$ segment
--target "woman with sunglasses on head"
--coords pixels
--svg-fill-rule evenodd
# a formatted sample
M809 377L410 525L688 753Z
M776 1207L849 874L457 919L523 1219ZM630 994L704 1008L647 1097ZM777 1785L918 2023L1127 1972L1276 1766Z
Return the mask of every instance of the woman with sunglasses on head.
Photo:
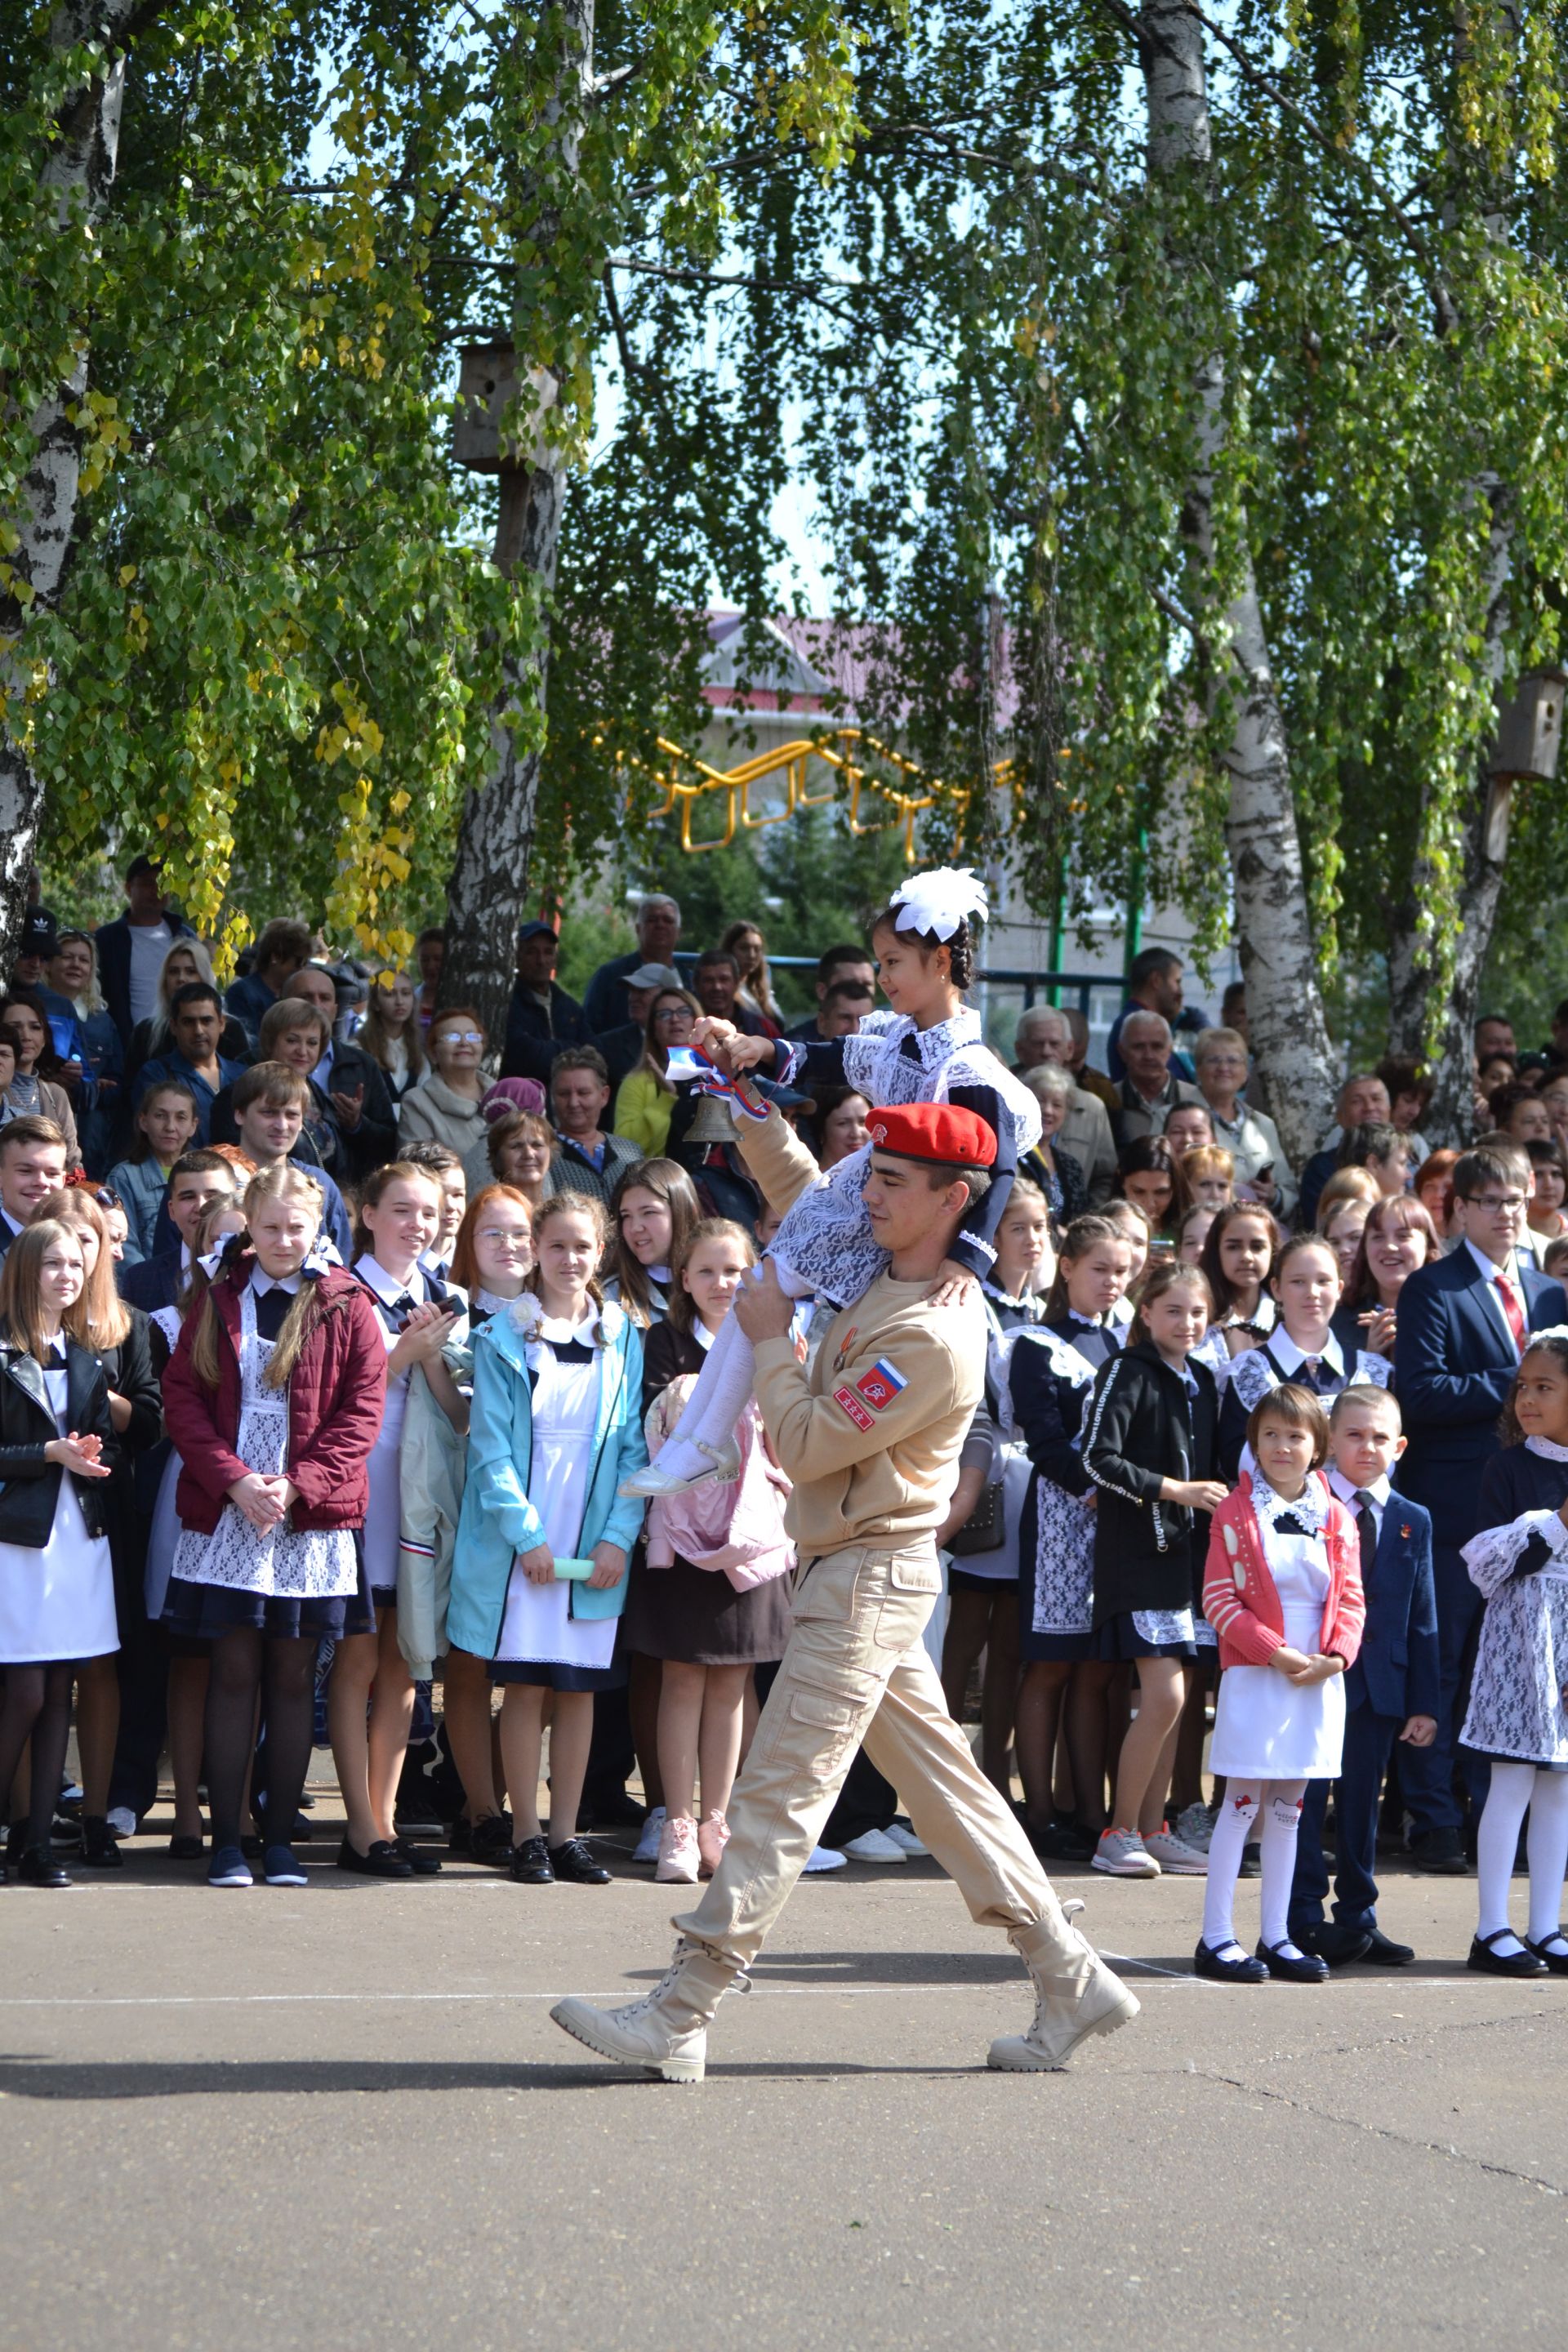
M685 990L660 989L654 994L647 1013L644 1054L637 1066L624 1079L615 1097L614 1132L637 1144L647 1159L665 1155L677 1096L667 1076L668 1055L672 1049L689 1045L700 1007L696 998Z
M403 1096L397 1118L402 1141L430 1140L445 1144L462 1159L484 1143L489 1129L481 1104L486 1088L481 1068L487 1041L481 1022L470 1007L447 1009L434 1015L426 1036L430 1066L424 1076Z

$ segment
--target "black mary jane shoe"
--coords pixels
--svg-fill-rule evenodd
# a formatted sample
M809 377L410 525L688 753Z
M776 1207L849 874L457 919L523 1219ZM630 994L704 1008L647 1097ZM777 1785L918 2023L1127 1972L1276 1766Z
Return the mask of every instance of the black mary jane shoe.
M1223 1957L1201 1939L1195 1947L1194 1960L1194 1971L1199 1977L1218 1982L1237 1984L1256 1984L1267 1981L1268 1970L1262 1961L1247 1955L1238 1946L1235 1957Z
M82 1826L81 1861L84 1866L94 1869L113 1870L123 1868L124 1864L120 1846L109 1828L106 1817L83 1815Z
M345 1834L335 1861L339 1869L349 1873L384 1880L407 1880L415 1874L411 1864L402 1857L393 1843L384 1840L373 1841L364 1855L360 1855Z
M1373 1940L1369 1930L1325 1922L1309 1930L1303 1929L1294 1939L1300 1948L1322 1959L1331 1969L1350 1965L1369 1958Z
M40 1846L26 1847L13 1866L16 1882L19 1885L37 1888L56 1890L71 1887L73 1882L63 1867L56 1862L47 1849Z
M1318 1955L1298 1952L1296 1958L1288 1954L1282 1946L1269 1946L1260 1940L1256 1948L1258 1958L1263 1962L1269 1975L1279 1980L1300 1984L1320 1984L1327 1981L1329 1975L1328 1962Z
M1504 1927L1484 1937L1474 1937L1467 1960L1467 1968L1472 1971L1517 1979L1537 1978L1550 1973L1549 1963L1521 1939L1513 1937L1513 1930ZM1506 1937L1521 1943L1521 1948L1512 1953L1499 1953L1496 1945Z
M549 1862L555 1878L561 1882L587 1885L599 1885L611 1884L611 1873L595 1861L587 1846L580 1837L574 1837L562 1845L549 1849Z
M441 1874L441 1861L434 1855L421 1853L415 1849L405 1836L400 1834L395 1842L395 1851L409 1866L415 1876L430 1876Z
M1561 1926L1538 1941L1524 1937L1527 1950L1534 1954L1549 1972L1568 1977L1568 1950L1554 1951L1547 1948L1554 1943L1568 1941L1568 1931Z
M512 1849L510 1868L512 1880L524 1885L546 1885L554 1883L555 1874L552 1864L546 1840L542 1834L522 1839Z

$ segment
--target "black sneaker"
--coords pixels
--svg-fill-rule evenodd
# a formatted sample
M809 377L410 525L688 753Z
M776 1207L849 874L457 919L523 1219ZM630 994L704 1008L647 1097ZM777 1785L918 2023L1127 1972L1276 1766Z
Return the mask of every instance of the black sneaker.
M381 1840L373 1841L364 1855L359 1854L345 1833L336 1858L336 1865L340 1870L374 1878L407 1880L415 1874L411 1864L404 1858L391 1842Z
M549 1849L549 1861L555 1879L565 1883L598 1885L611 1884L611 1873L595 1861L582 1837L574 1837L562 1845Z
M555 1876L544 1836L539 1835L522 1840L512 1850L510 1859L510 1874L515 1882L529 1885L553 1884Z
M95 1869L116 1870L123 1867L123 1857L104 1816L83 1816L82 1826L81 1861L85 1866Z

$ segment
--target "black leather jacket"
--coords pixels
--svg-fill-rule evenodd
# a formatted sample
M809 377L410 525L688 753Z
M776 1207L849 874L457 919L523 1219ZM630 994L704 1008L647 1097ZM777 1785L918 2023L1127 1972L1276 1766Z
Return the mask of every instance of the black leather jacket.
M48 1542L63 1472L45 1459L46 1445L60 1433L49 1406L43 1366L0 1334L0 1541L40 1549ZM102 1440L104 1459L111 1462L117 1450L110 1425L106 1374L95 1355L68 1339L66 1343L68 1382L67 1428L82 1435L96 1434ZM76 1490L89 1534L96 1537L108 1532L105 1490L109 1482L76 1479Z

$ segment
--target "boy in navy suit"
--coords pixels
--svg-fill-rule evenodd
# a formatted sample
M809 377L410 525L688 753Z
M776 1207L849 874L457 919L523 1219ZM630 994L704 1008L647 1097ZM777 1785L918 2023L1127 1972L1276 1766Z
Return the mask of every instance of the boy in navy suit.
M1367 1612L1360 1652L1345 1678L1346 1721L1341 1777L1336 1785L1337 1864L1333 1923L1325 1923L1323 1905L1330 1883L1321 1843L1329 1781L1309 1781L1302 1814L1289 1921L1292 1940L1333 1966L1362 1960L1404 1966L1415 1957L1413 1948L1384 1937L1376 1923L1375 1839L1383 1780L1396 1738L1415 1750L1430 1747L1436 1733L1440 1675L1430 1516L1422 1506L1390 1489L1388 1474L1405 1448L1399 1405L1390 1390L1356 1384L1336 1397L1331 1415L1330 1485L1357 1523Z
M1401 1402L1410 1450L1397 1475L1402 1493L1425 1506L1435 1525L1434 1571L1437 1601L1441 1684L1436 1740L1410 1756L1400 1780L1414 1824L1410 1860L1418 1870L1463 1874L1465 1815L1455 1786L1457 1760L1472 1810L1484 1799L1487 1768L1479 1759L1457 1754L1457 1733L1463 1711L1468 1645L1482 1603L1459 1549L1478 1532L1480 1485L1487 1462L1499 1446L1498 1424L1529 1332L1563 1320L1562 1286L1538 1273L1524 1236L1531 1178L1529 1159L1520 1146L1508 1142L1480 1145L1463 1155L1453 1169L1453 1222L1460 1238L1451 1253L1412 1272L1398 1298L1393 1383Z

